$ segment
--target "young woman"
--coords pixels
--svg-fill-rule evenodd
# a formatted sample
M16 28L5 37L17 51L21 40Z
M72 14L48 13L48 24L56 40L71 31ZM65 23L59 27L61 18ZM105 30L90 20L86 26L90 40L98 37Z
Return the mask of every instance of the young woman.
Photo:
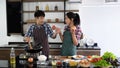
M78 14L77 13L69 12L66 14L65 21L67 25L67 27L66 25L63 33L63 36L60 30L59 35L63 43L61 50L61 55L64 56L71 56L76 55L76 47L78 44L78 40L80 40L82 32L81 33L80 24L80 18Z

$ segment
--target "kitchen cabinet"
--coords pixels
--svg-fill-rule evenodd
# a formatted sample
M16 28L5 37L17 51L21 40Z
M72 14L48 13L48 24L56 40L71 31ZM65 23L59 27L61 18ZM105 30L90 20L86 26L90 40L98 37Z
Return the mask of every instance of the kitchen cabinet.
M4 46L0 46L0 59L9 60L10 51L11 47L14 47L15 48L15 52L16 56L17 56L22 53L25 53L24 48L26 46L22 45L8 45ZM101 49L98 47L92 48L88 48L84 47L86 48L79 47L78 49L77 47L77 54L80 55L86 55L84 56L93 55L99 55L100 57L100 53ZM60 46L61 44L56 45L58 44L52 44L54 45L50 44L50 52L49 50L50 55L60 55L60 50L61 50Z
M22 5L21 0L6 0L6 4L7 16L7 34L9 37L12 33L21 34L22 34L22 23L21 25L22 17L22 12L21 14L22 7L21 9Z
M78 48L77 50L77 54L80 55L88 56L91 55L96 55L100 56L100 51L102 50L98 47L94 48L86 48L88 47L84 48L80 47L82 48Z
M26 51L24 49L26 45L25 44L23 45L8 45L0 46L0 60L9 60L10 55L10 51L12 47L14 47L16 56L17 56L22 53L26 53ZM60 48L52 48L54 47L50 48L50 52L49 50L50 55L60 55Z
M4 48L6 47L2 48L4 47L0 48L0 60L9 60L10 58L10 53L11 47L9 48ZM56 49L52 48L50 50L50 55L60 55L60 49ZM24 48L15 48L15 52L16 56L17 56L22 53L25 53Z
M2 47L2 49L0 46L0 60L9 60L10 58L10 52L11 48L6 48ZM15 48L15 53L17 57L19 54L24 52L24 49L22 48Z

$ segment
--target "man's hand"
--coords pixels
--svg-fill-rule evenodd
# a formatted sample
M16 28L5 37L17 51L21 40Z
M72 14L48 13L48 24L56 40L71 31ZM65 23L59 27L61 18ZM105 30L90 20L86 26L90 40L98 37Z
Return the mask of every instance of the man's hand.
M55 32L58 34L61 32L61 29L57 27L56 26Z
M56 26L54 25L52 25L52 30L55 30L56 28Z
M55 30L56 35L57 34L61 32L61 29L60 28L55 26L56 25L52 25L52 30Z
M33 48L30 42L28 42L30 49L34 49Z
M30 42L31 38L30 40L30 37L24 37L24 41L26 42Z
M24 41L28 43L30 49L34 49L33 48L30 42L31 41L30 37L24 37Z

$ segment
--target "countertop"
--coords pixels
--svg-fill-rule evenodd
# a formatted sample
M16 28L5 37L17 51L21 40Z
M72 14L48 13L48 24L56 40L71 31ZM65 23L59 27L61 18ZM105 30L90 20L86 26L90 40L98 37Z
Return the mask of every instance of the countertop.
M10 47L19 48L23 48L27 46L27 44L13 44L9 45L5 44L7 45L0 46L0 48L12 48ZM100 47L99 46L89 47L84 46L80 46L76 48L79 49L83 49L81 50L87 49L92 50L92 49L96 50L100 50ZM50 48L54 48L52 49L56 48L54 49L59 49L63 46L60 44L49 44Z

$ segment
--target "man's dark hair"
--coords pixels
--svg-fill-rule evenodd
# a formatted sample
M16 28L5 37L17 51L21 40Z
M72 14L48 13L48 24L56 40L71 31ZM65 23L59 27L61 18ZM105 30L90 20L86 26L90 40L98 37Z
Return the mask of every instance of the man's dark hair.
M36 12L35 10L34 17L38 17L42 16L45 17L45 15L44 11L40 10L37 10Z

